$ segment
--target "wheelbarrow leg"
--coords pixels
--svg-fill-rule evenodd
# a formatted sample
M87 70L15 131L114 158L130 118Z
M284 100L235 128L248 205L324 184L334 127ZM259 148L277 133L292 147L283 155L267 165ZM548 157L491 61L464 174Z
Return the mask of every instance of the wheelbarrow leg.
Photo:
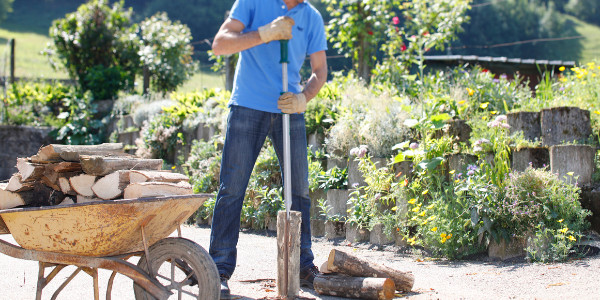
M45 279L44 275L45 271L45 263L43 262L39 262L39 268L37 284L36 295L36 300L41 300L42 295L42 291L45 285Z

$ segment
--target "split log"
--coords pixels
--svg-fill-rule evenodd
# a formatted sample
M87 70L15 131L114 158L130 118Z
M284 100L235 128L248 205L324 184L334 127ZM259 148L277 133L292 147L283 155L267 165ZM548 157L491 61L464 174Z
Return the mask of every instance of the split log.
M75 202L73 198L71 197L65 197L65 199L59 204L57 205L64 205L75 204Z
M414 283L414 275L410 272L404 272L382 265L364 260L348 254L339 250L332 249L329 255L328 262L328 269L335 272L357 277L368 277L389 278L393 280L398 290L407 292L411 291Z
M288 232L286 233L285 228L288 216L287 211L279 211L277 215L277 271L277 284L278 295L284 299L294 299L298 296L300 289L300 279L298 275L300 272L300 241L301 213L297 211L290 211L289 215ZM287 250L287 263L286 260L286 244L288 245ZM285 271L286 262L287 264L287 275Z
M6 190L6 188L8 184L6 183L0 183L0 209L7 209L12 208L26 204L25 203L25 202L19 193L14 192Z
M41 163L60 162L61 160L77 162L80 155L128 155L124 153L123 144L119 143L106 143L98 145L70 145L52 144L42 147L37 154L31 157L33 162Z
M52 171L53 172L57 173L78 172L82 172L82 168L80 163L79 162L75 162L63 161L64 162L54 163L46 165L46 172Z
M47 177L46 176L42 176L41 181L43 184L57 191L61 191L62 192L60 187L57 183L58 180L53 181Z
M396 287L392 279L385 278L352 277L341 275L327 275L315 277L313 285L316 292L323 295L328 295L347 298L382 300L394 299Z
M135 183L131 184L125 188L124 193L124 199L131 199L145 197L165 196L180 195L188 195L193 193L192 188L190 184L186 182L175 183L161 182L143 182L141 183Z
M123 194L123 190L128 186L130 182L129 177L131 172L127 170L120 170L114 172L99 179L96 182L92 187L92 190L96 196L104 200L111 200L117 198Z
M80 160L84 173L97 176L103 176L118 170L161 170L163 162L162 159L144 159L132 157L114 157L92 156L81 156Z
M16 167L21 175L22 182L27 182L39 180L42 176L45 170L44 165L32 163L27 160L29 159L23 158L18 158Z
M61 190L64 194L71 195L75 196L77 193L72 187L70 182L70 178L74 176L81 175L79 174L75 175L69 176L60 176L58 179L58 183Z
M0 187L0 209L6 209L24 205L35 206L45 206L54 205L61 202L65 197L63 193L54 190L42 184L36 184L33 190L29 190L17 193L8 191L5 190L7 184L2 184Z
M132 170L130 174L130 179L131 183L146 182L173 182L175 183L183 181L189 181L189 177L183 174L179 173L174 173L166 171L159 171L137 170Z
M69 178L69 182L72 189L79 195L87 197L93 197L95 193L91 190L95 182L97 177L92 175L84 174L79 175L75 176Z
M5 190L13 192L19 192L27 190L30 190L34 188L34 184L32 182L28 182L26 183L22 181L22 177L20 173L15 173L9 180Z

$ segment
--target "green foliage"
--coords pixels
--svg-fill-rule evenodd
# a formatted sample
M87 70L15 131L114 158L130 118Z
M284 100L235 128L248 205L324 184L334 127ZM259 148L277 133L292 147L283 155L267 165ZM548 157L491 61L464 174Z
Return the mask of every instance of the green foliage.
M186 162L188 175L194 191L196 193L216 193L218 189L221 161L220 136L215 136L211 141L207 142L203 140L193 140L190 154Z
M553 5L547 5L538 0L511 0L490 2L485 0L478 0L473 2L473 9L469 12L470 22L464 25L464 32L459 35L459 40L453 44L452 53L463 55L496 56L523 58L550 59L564 59L568 57L577 58L582 48L581 41L577 39L571 39L562 41L518 43L502 46L507 43L529 41L537 39L569 37L579 35L575 30L574 25L554 9ZM564 49L569 49L568 53L564 53Z
M326 0L322 2L328 4L326 8L331 17L326 28L330 42L333 43L333 48L337 49L347 57L351 57L359 78L369 82L371 70L375 63L375 55L378 48L378 44L385 39L384 33L387 25L387 21L391 19L390 15L391 9L396 1L389 1L369 0L361 1L339 0Z
M0 23L4 21L6 19L7 15L8 14L12 12L12 2L13 4L14 0L0 0Z
M326 190L333 189L348 189L348 177L347 168L340 168L335 166L327 171L321 171L319 175L317 175L317 180L319 183L319 188Z
M64 85L58 82L49 83L37 82L19 81L14 83L7 89L7 93L3 107L4 123L14 125L45 126L60 126L64 124L63 119L56 118L61 112L69 110L64 105L63 99L76 96L73 88Z
M50 37L54 40L53 49L49 48L48 53L53 54L55 49L58 60L67 70L71 78L76 79L83 91L91 91L94 99L98 100L114 98L119 90L133 88L135 74L139 68L138 45L137 38L134 34L136 27L131 25L131 10L127 11L123 9L123 1L117 2L110 8L104 0L91 0L78 8L76 12L70 13L63 18L54 21L50 30ZM104 80L100 83L95 81L99 79Z
M190 44L192 37L188 27L178 22L172 22L168 17L166 13L158 13L140 23L142 45L140 51L140 57L142 65L149 73L150 77L152 90L158 92L165 92L172 91L183 84L198 69L192 58L193 48Z
M96 104L93 103L90 93L86 93L82 96L74 96L70 98L63 98L62 101L67 110L60 113L56 118L64 120L64 124L59 128L50 133L52 134L59 143L77 145L85 144L90 145L99 144L102 140L104 125L102 121L94 118L97 111Z
M143 125L140 132L142 144L138 145L137 155L142 157L157 158L165 159L168 162L175 163L174 155L177 144L183 143L183 136L181 132L181 125L172 116L162 113L155 116Z
M321 89L316 97L309 102L308 102L305 114L306 131L307 135L314 133L324 134L335 122L338 114L337 110L341 100L341 92L339 86L333 83L326 83Z

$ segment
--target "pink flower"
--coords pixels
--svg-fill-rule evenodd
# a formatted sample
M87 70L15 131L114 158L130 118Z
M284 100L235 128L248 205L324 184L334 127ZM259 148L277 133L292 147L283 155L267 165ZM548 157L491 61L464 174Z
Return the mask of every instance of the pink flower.
M409 148L414 150L418 148L419 146L419 144L415 142L414 142L410 144L409 147Z
M398 25L400 21L398 17L396 16L392 18L392 21L394 25Z
M373 31L368 31L369 36L370 35L373 35Z
M403 52L407 50L407 46L404 44L402 44L401 47L401 51Z

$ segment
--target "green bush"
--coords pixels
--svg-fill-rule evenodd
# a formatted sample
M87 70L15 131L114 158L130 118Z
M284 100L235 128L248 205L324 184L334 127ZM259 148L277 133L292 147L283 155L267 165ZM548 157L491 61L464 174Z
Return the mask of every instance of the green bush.
M158 92L168 92L174 90L185 82L198 69L192 58L193 48L190 44L192 37L188 27L178 22L173 22L168 18L167 13L158 13L140 23L142 45L140 51L140 58L143 66L149 72L151 83L151 90Z
M4 104L4 123L15 125L44 126L52 126L56 127L64 125L64 120L56 117L64 111L68 111L68 108L62 100L76 96L73 88L57 82L48 83L38 82L19 81L14 83L8 88Z
M65 18L55 20L50 29L50 36L53 40L53 49L48 49L48 53L53 54L55 50L59 61L67 70L71 78L76 80L83 91L91 90L94 100L113 99L119 90L132 88L134 84L134 79L139 67L138 42L135 33L136 27L131 24L131 10L126 11L123 7L124 1L115 2L110 8L105 0L92 0L78 7L76 12L67 14Z

